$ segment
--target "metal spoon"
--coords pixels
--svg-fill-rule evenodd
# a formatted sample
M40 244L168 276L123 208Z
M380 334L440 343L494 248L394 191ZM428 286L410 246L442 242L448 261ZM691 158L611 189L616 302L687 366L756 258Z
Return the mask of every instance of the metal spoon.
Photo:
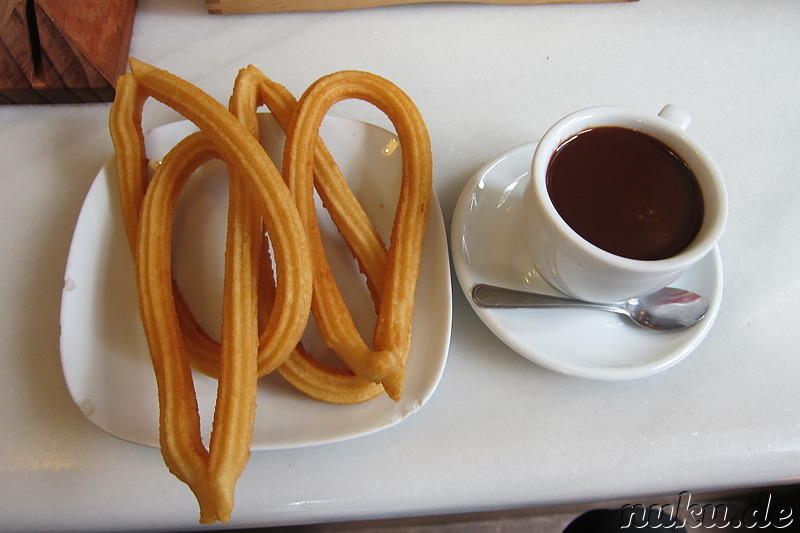
M614 312L628 316L636 323L647 328L657 330L675 330L689 327L700 321L706 314L709 308L709 303L704 297L689 291L668 287L645 296L617 303L592 303L564 297L558 297L515 290L483 284L479 284L472 288L472 299L479 307L494 308L588 308Z

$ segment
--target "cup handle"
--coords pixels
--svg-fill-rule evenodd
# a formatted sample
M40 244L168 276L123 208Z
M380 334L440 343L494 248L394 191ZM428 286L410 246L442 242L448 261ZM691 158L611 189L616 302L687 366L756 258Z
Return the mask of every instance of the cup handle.
M691 122L691 117L688 112L677 106L671 104L667 104L661 110L658 115L685 131Z

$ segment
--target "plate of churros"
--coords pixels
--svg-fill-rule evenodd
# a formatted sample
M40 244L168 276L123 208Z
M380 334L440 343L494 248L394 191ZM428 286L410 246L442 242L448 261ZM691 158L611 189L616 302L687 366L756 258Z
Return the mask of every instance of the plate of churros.
M100 171L87 194L75 230L66 269L61 311L61 345L63 370L72 397L86 417L109 434L142 445L159 446L159 397L137 299L136 273L119 204L118 168L113 158ZM412 326L413 335L405 370L405 387L397 402L384 395L354 405L337 405L319 401L297 391L275 371L259 379L251 450L291 448L335 442L368 434L397 424L422 407L434 392L444 371L451 331L451 289L448 250L441 208L433 192L422 246ZM178 199L172 231L173 275L195 318L208 331L219 331L229 190L226 166L222 161L210 161L196 170ZM395 133L360 121L326 116L319 132L354 193L384 240L389 241L401 178L402 148ZM332 269L358 329L368 339L376 326L376 314L367 286L344 241L318 199L320 233ZM198 129L190 121L181 121L156 128L144 136L152 168L177 143ZM209 442L218 381L192 370L204 441ZM280 169L285 136L271 114L259 113L261 143ZM311 318L301 341L306 349L325 361L327 348Z

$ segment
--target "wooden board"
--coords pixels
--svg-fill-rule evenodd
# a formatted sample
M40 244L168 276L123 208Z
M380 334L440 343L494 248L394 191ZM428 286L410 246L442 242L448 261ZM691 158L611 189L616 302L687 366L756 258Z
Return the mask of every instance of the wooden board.
M279 12L320 11L330 11L349 10L391 5L419 3L450 2L520 5L553 4L630 2L638 0L207 0L206 5L209 13L216 14L274 13Z
M137 0L0 0L0 104L29 104L107 102L113 100L117 78L125 71Z

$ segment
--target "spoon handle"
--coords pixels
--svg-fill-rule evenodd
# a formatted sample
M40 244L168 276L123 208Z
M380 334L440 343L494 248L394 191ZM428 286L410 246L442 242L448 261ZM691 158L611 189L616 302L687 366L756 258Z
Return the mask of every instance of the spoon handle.
M614 311L620 311L616 306L605 304L596 304L577 300L565 297L559 297L511 289L483 284L476 284L472 290L472 299L479 307L494 308L552 308L579 307L599 309Z

